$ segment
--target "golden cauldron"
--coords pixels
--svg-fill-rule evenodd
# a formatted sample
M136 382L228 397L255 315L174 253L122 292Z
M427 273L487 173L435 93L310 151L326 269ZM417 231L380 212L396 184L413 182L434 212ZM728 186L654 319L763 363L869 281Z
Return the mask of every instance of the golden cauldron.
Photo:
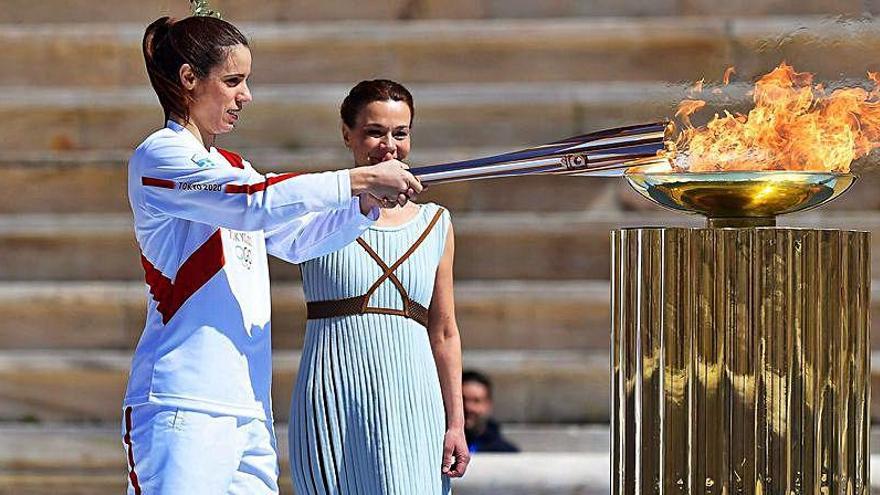
M839 196L853 184L856 176L846 173L785 171L727 172L670 172L667 162L655 161L628 170L625 176L638 193L664 207L708 216L707 228L625 228L612 231L612 493L616 495L677 493L773 495L869 493L870 355L868 316L870 305L870 238L868 232L775 227L775 216L819 206Z
M794 171L741 171L685 172L671 171L665 161L633 167L625 171L625 177L633 188L643 196L662 206L675 210L707 216L710 227L722 227L773 226L777 215L796 212L816 207L831 201L849 189L856 180L856 175L849 173Z

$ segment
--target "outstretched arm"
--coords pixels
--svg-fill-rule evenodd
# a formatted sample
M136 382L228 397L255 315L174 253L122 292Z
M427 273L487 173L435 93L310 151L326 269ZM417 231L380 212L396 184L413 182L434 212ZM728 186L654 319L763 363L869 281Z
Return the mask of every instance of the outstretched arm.
M243 161L236 166L229 164L222 156L203 150L194 152L193 147L181 144L177 138L154 140L147 148L139 148L132 157L130 165L130 192L145 211L236 230L249 231L271 229L307 213L348 207L352 193L348 171L301 174L260 174Z
M391 161L359 170L301 174L259 174L245 162L233 167L222 158L205 150L196 152L176 139L171 137L151 142L147 147L138 149L131 160L130 173L133 182L130 189L135 201L148 211L208 224L246 231L275 229L306 213L349 208L352 197L366 193L381 197L398 197L398 192L404 192L403 198L417 194L422 188L400 162Z
M292 263L299 263L331 253L338 250L357 239L378 217L378 209L374 208L365 212L360 197L351 198L349 208L343 209L307 214L276 229L265 231L267 253Z

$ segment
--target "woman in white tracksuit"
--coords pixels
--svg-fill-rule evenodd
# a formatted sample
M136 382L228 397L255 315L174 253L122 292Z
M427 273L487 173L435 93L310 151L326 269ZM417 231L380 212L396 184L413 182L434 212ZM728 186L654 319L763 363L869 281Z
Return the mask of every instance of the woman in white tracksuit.
M364 168L312 174L261 175L237 154L213 147L214 136L233 130L243 106L252 99L246 82L250 73L251 57L246 38L232 25L214 17L191 17L176 21L163 17L146 28L143 47L148 74L165 113L166 126L150 135L135 151L129 163L129 197L149 295L146 327L135 351L123 408L123 441L129 468L129 494L250 494L277 493L278 469L270 397L271 374L270 303L266 253L294 262L333 252L357 238L377 218L376 206L404 203L422 189L416 180L395 160Z

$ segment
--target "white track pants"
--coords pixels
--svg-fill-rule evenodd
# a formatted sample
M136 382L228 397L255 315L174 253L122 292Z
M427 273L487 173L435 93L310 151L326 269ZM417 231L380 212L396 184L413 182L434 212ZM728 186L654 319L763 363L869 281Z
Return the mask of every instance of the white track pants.
M182 409L148 405L125 408L122 428L123 442L129 469L128 495L249 495L278 494L278 465L274 432L271 423L256 419L211 414Z

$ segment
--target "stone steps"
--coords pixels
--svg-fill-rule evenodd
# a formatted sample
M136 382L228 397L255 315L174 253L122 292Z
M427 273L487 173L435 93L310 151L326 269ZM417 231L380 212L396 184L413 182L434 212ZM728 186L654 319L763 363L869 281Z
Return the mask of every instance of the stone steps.
M100 350L51 351L2 350L0 357L0 422L118 422L130 364L131 351ZM495 389L494 397L497 415L502 422L537 423L583 423L608 422L611 409L609 350L581 351L552 350L482 351L464 349L463 367L481 370L493 378ZM275 421L286 422L289 416L290 397L299 363L299 351L283 351L274 353L273 392ZM872 387L880 386L879 356L875 353L872 366ZM880 419L879 399L876 394L872 397L873 419Z
M568 136L615 126L660 120L673 114L677 104L687 94L687 88L662 82L630 82L610 85L605 83L525 83L412 85L417 104L413 138L418 148L469 147L499 148L507 151L557 140ZM0 92L0 112L16 116L0 126L0 140L5 152L30 152L68 150L108 150L131 149L165 121L151 89L142 85L136 88L93 89L10 87ZM255 102L248 106L236 131L218 139L218 146L233 149L270 147L294 150L306 147L340 149L338 107L350 84L255 86ZM747 85L731 85L731 102L748 102ZM709 96L714 109L725 103L726 96Z
M453 481L454 493L465 495L605 495L611 492L610 475L611 466L609 454L605 452L591 453L564 453L478 454L474 457L464 478ZM54 474L30 473L0 474L0 495L103 495L118 494L125 489L125 470L118 467L109 474ZM880 489L880 456L872 456L870 460L871 488L875 490ZM284 473L279 480L281 494L293 494L289 478Z
M565 280L608 279L610 271L610 249L609 232L615 228L639 226L699 226L704 224L700 217L676 213L592 211L579 213L480 213L455 215L456 251L455 272L458 280ZM112 215L0 215L0 280L11 281L118 280L137 281L144 280L128 214ZM874 238L880 233L880 214L875 212L818 210L779 218L779 225L812 228L834 228L864 230L875 233ZM273 258L269 263L275 282L298 279L299 270ZM874 256L874 273L880 274L880 257Z
M521 454L500 454L478 453L474 458L466 477L455 484L456 493L500 493L500 487L508 488L502 493L554 493L609 493L609 430L607 426L582 425L563 427L548 427L540 425L506 425L504 434L523 449ZM125 465L118 427L74 427L61 425L20 426L0 425L0 484L0 488L17 482L17 487L43 480L48 485L67 476L73 486L91 483L96 487L106 483L106 488L90 492L70 491L32 491L10 493L58 494L79 493L118 493L118 486L126 481L119 476ZM286 425L275 424L279 442L281 478L283 493L290 493L286 435ZM870 436L875 453L879 438L876 428ZM873 469L874 488L878 485L878 469ZM534 436L543 439L536 445L528 443ZM871 459L872 466L877 466L880 459L876 455ZM584 492L580 483L595 490ZM536 491L525 491L526 487Z
M0 351L0 421L64 421L115 422L119 419L122 398L130 364L130 351L47 351ZM608 421L610 385L608 349L590 352L566 351L464 351L464 367L480 369L493 378L496 387L495 402L501 421L532 423L579 423ZM287 421L288 406L299 359L299 351L275 352L274 379L274 400L276 421Z
M0 215L17 214L130 213L127 195L127 162L130 151L108 150L104 151L32 152L0 152L0 170L6 187L17 194L0 195ZM436 202L448 208L453 214L503 212L566 212L635 210L646 211L662 211L630 188L622 178L608 177L576 177L532 176L502 179L459 182L431 187L419 197L419 202ZM352 158L340 147L325 150L311 149L289 151L263 148L239 150L258 170L269 172L330 170L348 166ZM855 186L840 198L824 206L823 210L867 211L880 209L880 196L874 193L880 186L880 174L866 173L860 177ZM408 162L415 167L493 155L504 151L496 148L453 149L449 150L433 148L415 151Z
M464 478L453 481L454 493L464 495L604 495L610 492L609 478L610 462L607 453L572 454L535 453L531 454L483 454L471 462L468 473ZM118 468L107 474L91 474L79 472L71 474L17 473L9 474L0 473L0 495L89 495L118 494L126 489L125 469ZM294 493L289 476L283 473L279 480L280 493L287 495Z
M288 24L243 24L254 52L253 79L261 84L332 83L351 85L358 80L380 77L395 79L408 83L578 81L718 81L727 66L737 66L735 80L749 81L785 60L796 67L835 81L843 75L863 78L865 70L876 69L876 54L880 46L880 29L875 21L837 22L821 17L768 17L727 19L719 17L605 17L538 20L473 20L397 22L316 22ZM148 86L140 45L144 26L139 24L0 24L0 65L17 68L0 74L0 86L91 86L95 87ZM89 70L82 70L82 60L90 59Z
M83 494L118 493L124 484L125 460L119 436L119 428L115 426L45 425L8 425L0 425L0 493L57 494ZM559 493L560 484L571 485L572 493L604 494L599 488L607 485L606 457L609 446L608 426L576 425L566 426L524 425L505 425L505 435L524 451L519 454L479 454L465 479L456 482L455 493L485 493L505 487L505 482L511 485L505 493L539 494L551 478L557 478L552 493ZM287 432L286 424L277 423L276 427L281 471L280 482L283 493L292 493L289 478ZM528 476L510 484L509 468L535 463ZM561 466L577 468L576 475L569 474L561 484L559 478ZM592 484L598 485L594 491L581 491Z
M0 424L0 493L7 493L60 494L81 494L118 493L124 484L125 460L117 426L49 425L24 425ZM571 485L572 493L605 493L598 488L607 485L607 454L609 446L609 429L603 425L579 425L561 426L510 424L504 427L506 436L524 451L519 454L478 454L466 478L456 482L455 493L488 493L506 487L505 493L539 494L549 483L554 489L551 493L560 493L560 485ZM277 423L275 428L278 441L282 493L292 493L289 480L287 430L286 424ZM535 462L528 475L510 484L509 469ZM563 466L569 469L577 468L576 474L560 477ZM594 484L598 487L593 491L581 491Z
M607 351L610 345L610 296L608 283L603 281L505 281L484 282L465 280L456 283L456 314L462 337L462 348L469 350L550 350ZM0 283L0 312L4 317L0 322L0 347L10 350L69 349L116 350L133 349L142 332L147 295L143 284L138 282L63 282L29 283ZM276 282L273 286L273 338L276 351L302 348L305 330L305 308L300 284ZM880 283L873 283L872 340L880 347Z
M127 160L131 152L110 150L105 152L70 152L0 153L0 171L4 178L4 185L17 194L0 196L0 214L27 213L130 213L127 195ZM635 193L619 179L607 177L579 178L572 177L537 176L530 177L461 182L432 187L419 197L421 202L438 202L456 214L474 212L507 211L581 211L589 209L610 209L623 199L630 202L634 199L649 208L650 203L636 199ZM341 168L350 164L352 156L340 145L333 149L288 151L263 149L237 150L261 171L315 171ZM504 150L478 148L461 150L427 149L414 152L409 161L413 167L492 155ZM870 199L875 199L880 208L880 201L872 193ZM867 203L861 202L858 207L865 209Z
M111 425L85 425L52 423L44 424L28 424L0 423L0 472L7 471L57 473L75 469L92 472L119 468L121 450L120 427L115 423ZM504 436L526 453L605 453L610 447L610 434L608 426L604 424L547 425L543 424L504 424L503 429ZM289 454L287 423L276 422L275 429L277 438L280 463L286 475Z
M756 0L723 1L719 0L668 0L649 2L636 0L566 1L538 2L526 0L423 0L416 2L401 0L387 0L312 2L301 0L212 0L211 5L232 22L255 21L270 22L345 20L366 20L375 21L428 19L544 18L549 17L640 16L746 15L860 14L864 11L878 13L880 5L874 0ZM0 23L23 23L118 22L136 22L145 24L162 15L184 16L188 14L187 3L176 0L118 0L111 8L91 0L44 0L37 2L22 0L6 0L5 7L0 14Z
M616 226L651 223L698 224L697 217L668 214L653 215L569 213L538 214L524 213L512 214L487 214L455 215L456 256L455 273L459 280L478 279L607 279L610 272L609 231ZM143 277L138 251L132 232L130 215L13 215L0 217L0 280L13 281L112 280L141 281ZM272 276L275 281L299 279L299 269L270 257ZM839 220L856 222L859 218L847 217ZM880 215L873 222L880 223Z
M601 281L540 282L500 281L494 282L462 281L456 284L456 311L464 348L471 350L531 349L536 350L608 350L610 343L609 286ZM48 282L44 283L2 283L0 287L0 348L9 349L133 349L142 332L147 296L142 282ZM273 337L276 351L302 348L305 330L305 307L300 284L276 283L273 287Z

